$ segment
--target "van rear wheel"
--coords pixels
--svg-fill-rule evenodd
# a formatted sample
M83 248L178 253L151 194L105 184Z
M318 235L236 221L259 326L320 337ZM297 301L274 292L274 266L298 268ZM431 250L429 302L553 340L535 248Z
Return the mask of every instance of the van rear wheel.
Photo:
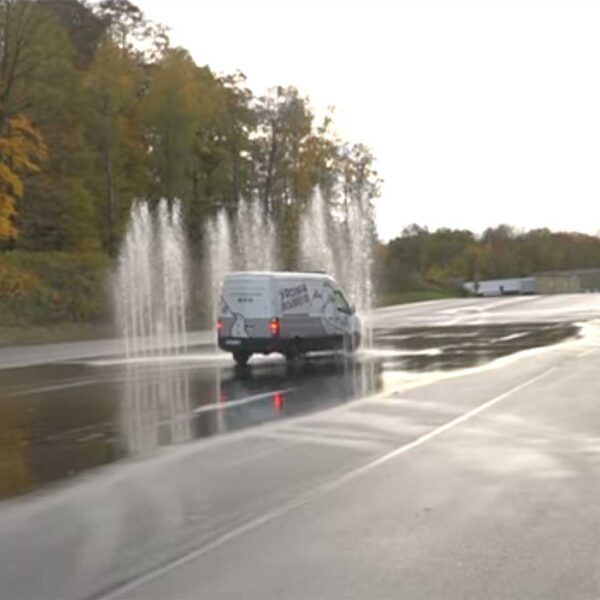
M235 361L238 366L245 366L248 362L249 359L251 355L252 354L248 352L237 351L233 352L233 357Z
M299 340L293 340L289 346L285 354L286 361L291 364L299 364L301 361L302 355L301 353Z

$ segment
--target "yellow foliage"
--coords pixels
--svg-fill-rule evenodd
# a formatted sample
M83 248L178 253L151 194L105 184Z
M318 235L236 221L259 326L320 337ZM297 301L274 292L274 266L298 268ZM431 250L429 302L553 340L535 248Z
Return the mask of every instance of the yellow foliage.
M41 134L37 128L23 115L18 115L6 121L5 131L0 134L0 239L9 239L17 236L18 232L15 226L13 218L16 213L16 203L22 196L24 192L23 177L39 172L41 162L47 158L48 151Z

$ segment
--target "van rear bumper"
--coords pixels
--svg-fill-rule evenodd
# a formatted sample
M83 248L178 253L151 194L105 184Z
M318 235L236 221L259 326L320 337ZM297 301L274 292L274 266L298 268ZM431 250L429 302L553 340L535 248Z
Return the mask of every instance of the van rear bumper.
M289 347L290 343L290 339L274 338L247 338L219 337L218 342L219 348L229 352L240 352L263 353L280 352L284 353Z
M305 352L322 350L335 349L343 347L343 336L336 336L303 338L279 338L275 337L269 338L249 338L219 337L218 342L219 348L225 351L230 352L265 353L268 354L274 352L287 353L293 345L298 345L300 351Z

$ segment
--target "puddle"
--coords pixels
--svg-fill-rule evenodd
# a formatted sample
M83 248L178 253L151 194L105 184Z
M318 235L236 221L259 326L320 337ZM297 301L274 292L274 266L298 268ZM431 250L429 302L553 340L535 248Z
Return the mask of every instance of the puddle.
M380 329L376 332L374 349L361 351L353 358L323 354L313 357L298 368L290 369L282 359L256 357L248 368L240 370L223 354L190 353L179 360L128 363L121 361L89 361L79 364L56 364L0 371L0 498L22 494L71 477L81 472L131 456L144 455L162 447L238 430L269 421L319 410L385 389L405 372L422 373L476 366L517 351L558 342L577 333L577 326L570 324L537 324Z

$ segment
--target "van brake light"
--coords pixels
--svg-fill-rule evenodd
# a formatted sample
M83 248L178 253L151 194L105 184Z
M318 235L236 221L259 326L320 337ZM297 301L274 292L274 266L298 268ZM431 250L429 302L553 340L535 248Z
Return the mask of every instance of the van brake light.
M224 328L224 324L222 320L220 318L217 322L216 327L218 332L221 332Z
M280 334L281 326L279 318L272 318L270 322L269 327L271 334L274 337L278 337Z

